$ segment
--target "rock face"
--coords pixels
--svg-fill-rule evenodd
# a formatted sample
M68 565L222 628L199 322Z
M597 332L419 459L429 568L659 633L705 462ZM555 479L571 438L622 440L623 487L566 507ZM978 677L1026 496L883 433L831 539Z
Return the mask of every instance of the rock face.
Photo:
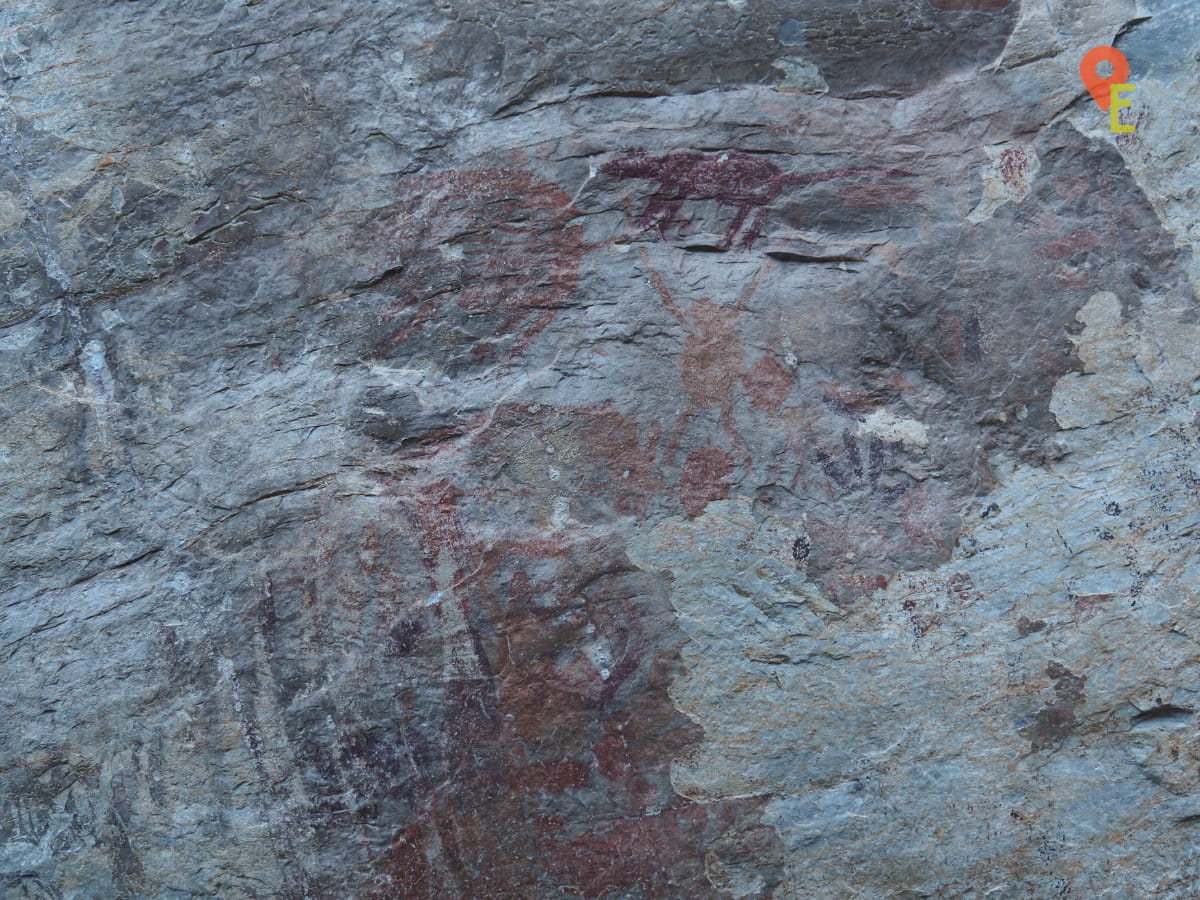
M0 737L0 896L49 899L221 897L229 900L519 898L1194 898L1200 891L1200 694L1200 399L1195 112L1199 92L1197 8L1181 0L609 0L384 0L377 2L14 0L0 14L0 358L4 727ZM1078 62L1090 47L1115 43L1130 59L1135 133L1115 135L1079 80Z

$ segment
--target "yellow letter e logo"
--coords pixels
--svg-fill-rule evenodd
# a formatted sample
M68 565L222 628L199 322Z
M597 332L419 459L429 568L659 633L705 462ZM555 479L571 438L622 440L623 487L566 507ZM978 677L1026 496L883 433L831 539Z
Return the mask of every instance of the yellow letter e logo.
M1131 106L1131 100L1120 97L1120 93L1124 91L1132 92L1136 86L1132 84L1126 83L1122 84L1111 84L1110 89L1110 133L1131 133L1135 131L1135 125L1121 125L1119 115L1119 109Z

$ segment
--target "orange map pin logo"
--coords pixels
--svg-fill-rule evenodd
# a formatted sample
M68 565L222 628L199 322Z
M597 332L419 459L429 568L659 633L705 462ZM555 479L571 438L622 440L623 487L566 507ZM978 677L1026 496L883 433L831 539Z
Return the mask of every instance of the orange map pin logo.
M1084 84L1097 104L1102 110L1109 111L1112 99L1112 85L1123 85L1130 73L1129 63L1122 52L1111 46L1098 46L1087 52L1080 65L1080 74ZM1103 62L1110 62L1113 68L1112 75L1103 78L1097 74L1097 66Z

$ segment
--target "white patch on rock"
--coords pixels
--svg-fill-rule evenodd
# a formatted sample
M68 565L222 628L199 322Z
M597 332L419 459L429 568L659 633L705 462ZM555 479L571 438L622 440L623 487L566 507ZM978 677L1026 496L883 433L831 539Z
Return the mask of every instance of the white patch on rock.
M34 325L24 324L6 329L0 336L0 351L15 351L29 346L38 334L38 329Z
M568 499L560 496L555 498L553 508L550 517L550 526L556 530L561 530L573 522L570 513L570 504Z
M873 411L858 427L857 432L858 436L873 435L889 442L902 442L907 451L927 449L929 442L927 427L917 420L898 416L886 410Z
M464 250L461 244L452 244L440 243L437 247L438 253L448 262L461 261L464 256Z
M100 313L100 322L101 326L105 331L109 331L125 322L121 314L117 309L111 308L105 308Z
M800 93L819 94L828 92L829 86L816 65L800 56L793 55L774 60L771 65L784 73L783 79L774 86L774 90L791 93Z
M110 441L111 434L112 402L114 387L113 378L106 359L106 348L102 342L93 340L86 343L80 354L80 364L87 390L87 402L91 405L95 413L100 439L106 446Z
M603 680L607 680L611 675L613 660L611 652L603 640L593 640L582 646L582 653Z
M23 204L17 196L8 192L0 192L0 233L8 233L14 231L22 225L27 217Z
M1113 292L1103 291L1095 294L1075 316L1085 326L1081 336L1072 339L1084 368L1083 373L1070 373L1057 380L1049 406L1061 429L1079 428L1113 420L1128 411L1133 400L1149 387L1149 381L1142 373L1136 361L1139 344L1137 330L1132 324L1122 323L1120 301Z

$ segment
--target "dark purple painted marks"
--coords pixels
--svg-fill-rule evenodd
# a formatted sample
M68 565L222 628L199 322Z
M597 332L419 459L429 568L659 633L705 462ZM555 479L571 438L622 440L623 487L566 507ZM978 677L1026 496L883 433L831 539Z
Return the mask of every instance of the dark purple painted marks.
M529 485L512 475L495 478L494 461L526 445L531 428L545 429L581 450L562 482L571 482L580 508L597 524L663 490L656 457L660 428L640 428L608 407L572 409L502 406L473 447L456 458L454 476L379 473L382 490L369 520L313 524L320 550L269 568L272 602L246 608L271 630L280 656L294 659L305 634L325 634L309 654L320 661L303 680L320 684L327 670L353 671L339 700L283 704L311 802L302 819L321 842L357 838L366 830L391 837L372 853L372 876L342 895L367 900L442 900L449 897L638 896L653 900L719 900L705 873L707 858L736 865L752 857L769 890L778 879L778 839L760 823L763 801L755 799L696 804L674 793L670 779L672 761L694 749L701 732L670 700L685 636L676 625L665 577L634 568L609 529L598 527L547 536L519 520L500 533L478 524L501 520L500 509L521 502ZM353 631L336 622L346 605Z
M841 451L832 453L821 446L814 446L812 452L825 476L843 492L850 492L859 487L866 487L873 492L879 491L881 477L888 462L895 457L901 445L897 442L885 441L874 435L870 435L865 443L866 454L863 453L863 444L847 429L843 429L841 437ZM906 484L902 482L878 492L883 503L891 503L905 490Z
M740 247L751 247L762 230L770 206L787 186L803 186L831 180L861 176L890 178L911 177L913 173L878 167L845 167L807 174L788 174L764 158L734 151L717 154L678 152L654 157L638 149L621 158L604 163L601 170L605 175L621 178L638 178L657 182L659 186L636 221L640 227L654 227L661 233L677 223L686 200L711 199L736 211L725 233L722 246L728 249L742 231Z
M362 516L338 511L287 537L288 551L272 555L242 611L269 640L273 678L238 681L246 709L254 709L249 690L279 686L277 697L310 802L298 820L324 846L372 835L371 873L354 887L327 888L315 872L310 895L379 900L441 900L454 897L637 896L652 900L716 900L723 895L706 878L706 859L737 867L752 858L769 894L778 877L778 838L760 823L763 799L744 799L696 804L673 792L671 762L693 751L702 732L670 699L685 635L677 626L665 576L633 567L610 523L669 493L661 466L662 425L642 425L607 406L566 408L504 404L460 452L430 455L429 467L378 466L379 492ZM570 492L573 514L590 527L548 534L522 513L541 482L515 465L497 473L497 461L520 456L533 434L575 450L555 456L564 472L555 489ZM305 689L324 683L332 671L342 688L336 696L308 698ZM720 479L720 459L704 468Z

